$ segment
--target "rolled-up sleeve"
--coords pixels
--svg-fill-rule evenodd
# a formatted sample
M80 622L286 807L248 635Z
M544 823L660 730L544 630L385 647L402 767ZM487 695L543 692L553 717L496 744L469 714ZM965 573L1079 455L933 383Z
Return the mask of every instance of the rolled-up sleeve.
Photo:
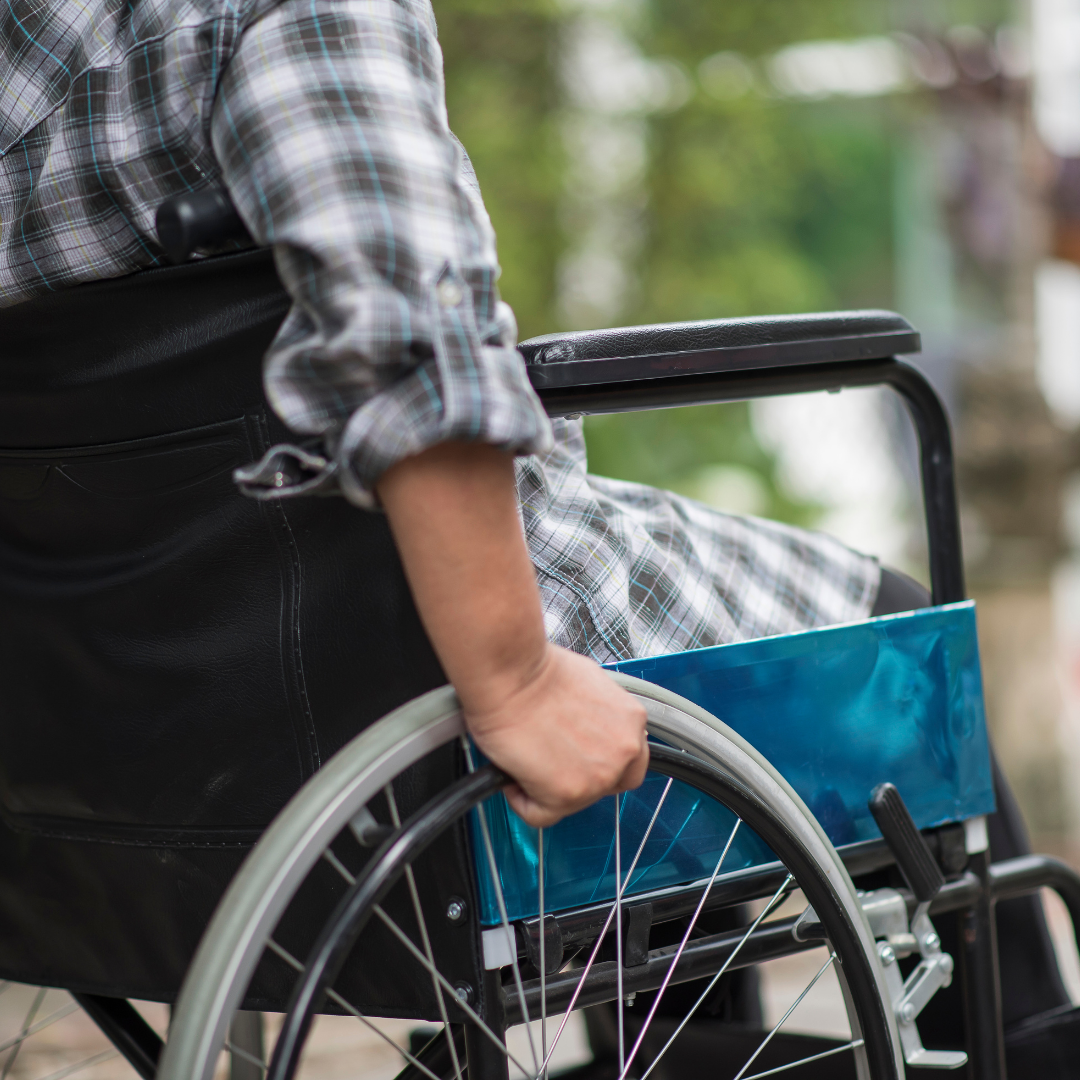
M447 124L441 54L427 0L268 0L244 29L220 81L212 116L212 143L230 194L256 241L273 247L278 273L294 303L265 360L267 398L290 429L321 443L319 454L306 454L354 503L370 507L375 483L387 467L436 443L451 440L482 441L515 453L544 452L551 444L550 424L526 377L511 310L498 298L495 241L470 164ZM292 485L274 465L247 473L248 485L264 483L266 494L324 488L325 476Z

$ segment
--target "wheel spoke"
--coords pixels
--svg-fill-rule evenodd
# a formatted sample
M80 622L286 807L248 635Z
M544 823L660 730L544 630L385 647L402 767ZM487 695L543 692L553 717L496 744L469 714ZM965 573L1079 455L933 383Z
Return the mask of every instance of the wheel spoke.
M646 1079L693 1016L734 960L754 931L763 920L777 905L788 887L794 881L790 872L762 911L750 926L719 970L712 978L707 986L656 1057L642 1075L640 1080Z
M411 863L406 863L404 871L424 950L432 971L436 970L434 956L427 927L420 900ZM462 1080L462 1071L456 1047L451 1030L442 989L437 978L433 976L432 983L445 1033L456 1080ZM391 782L383 788L395 829L400 829L401 823Z
M351 1015L358 1019L376 1034L403 1055L409 1063L418 1068L432 1080L445 1080L438 1076L408 1051L403 1048L335 990L331 987L326 990L327 996ZM305 971L304 965L287 950L270 938L267 942L267 947L301 974Z
M744 1080L762 1080L762 1078L772 1076L782 1072L850 1050L864 1046L864 1040L858 1039L838 1047L779 1066L744 1078Z
M373 911L395 936L401 941L420 964L435 976L448 992L454 995L460 1007L466 1014L500 1050L525 1076L529 1075L528 1070L510 1053L503 1040L496 1035L489 1026L467 1002L458 997L455 989L436 968L431 965L423 954L385 911L380 905L375 905Z
M814 977L780 1019L773 1027L754 1053L747 1061L734 1080L742 1080L753 1061L758 1057L772 1039L776 1033L823 975L832 965L836 959L836 952L831 952L829 957Z
M290 953L271 938L267 942L267 946L277 955L296 970L302 974L305 970L304 965Z
M673 959L656 994L644 1023L637 1037L627 1062L620 1066L620 1080L625 1080L626 1073L636 1056L644 1039L694 928L719 872L724 862L742 822L742 818L737 818L707 885L690 920Z
M407 1062L422 1071L432 1080L445 1080L438 1076L422 1062L399 1044L383 1031L335 990L331 989L326 992L328 997L354 1017L359 1020L380 1038L404 1056Z
M614 797L615 819L615 834L614 841L616 896L615 900L616 920L616 970L617 992L617 1027L619 1070L620 1079L625 1075L625 1004L623 998L623 955L622 910L623 886L621 870L621 837L620 796L617 792Z
M226 1039L224 1046L229 1053L257 1067L265 1073L267 1066L261 1059L240 1047L233 1044L230 1040Z
M27 1013L19 1033L9 1044L12 1048L0 1076L0 1080L6 1080L23 1043L28 1036L35 1017L42 1003L47 991L43 986L38 991Z
M462 1080L462 1070L446 1012L441 987L433 977L434 985L451 1056L457 1080ZM410 891L428 956L433 968L434 963L426 926L415 885L411 865L407 865L406 870ZM355 884L356 878L341 862L329 847L322 852L324 857L350 885ZM392 789L389 785L385 788L393 822L396 827L400 827L400 819ZM357 1013L356 1015L376 1031L366 1018ZM416 1061L406 1055L410 1061Z
M617 904L610 909L603 927L598 936L554 1038L551 1047L547 1052L544 1063L545 1071L560 1040L567 1023L612 922ZM672 785L673 781L669 776L647 828L640 842L624 882L631 879Z
M544 830L541 826L538 830L538 896L539 918L539 945L541 1000L541 1055L543 1062L541 1069L540 1080L545 1080L547 1073L547 1017L546 994L546 948Z
M326 848L321 855L343 878L350 886L354 885L356 881L355 876L347 869L330 848Z
M481 802L475 807L478 817L487 861L493 885L502 927L510 941L517 940L508 919L504 896L487 821L485 805ZM515 961L511 966L516 989L519 998L522 1017L524 1021L534 1066L534 1076L539 1076L541 1068L537 1053L526 1002L519 966ZM471 746L467 737L462 736L462 744L465 750L467 766L471 773L475 768Z
M61 1080L81 1070L115 1058L119 1056L119 1051L111 1049L85 1059L78 1063L60 1069L46 1076L41 1080Z
M702 804L703 800L699 798L694 803L690 810L686 815L675 834L670 838L667 846L653 865L662 864L667 857L676 846L688 826L694 815ZM649 868L645 868L641 873L638 879L639 882L648 872ZM627 888L637 884L637 882L628 882Z
M0 1044L0 1052L4 1051L57 1022L80 1008L77 1002L72 1001L41 1020L21 1030L19 1034Z

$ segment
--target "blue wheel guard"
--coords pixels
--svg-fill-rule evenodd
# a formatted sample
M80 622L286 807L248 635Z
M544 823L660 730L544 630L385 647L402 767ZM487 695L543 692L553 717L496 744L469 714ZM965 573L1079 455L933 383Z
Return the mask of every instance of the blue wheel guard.
M886 780L896 784L920 829L991 813L994 802L973 601L855 623L610 665L616 670L663 686L714 714L764 754L804 800L836 847L881 837L866 804L873 787ZM625 892L629 895L709 877L733 826L733 814L689 786L669 780L651 772L642 787L621 798L622 851L636 851L662 798L663 802ZM545 909L551 913L616 897L612 798L608 798L544 831ZM514 815L501 795L488 802L486 811L510 921L538 914L537 833ZM772 852L751 831L741 829L724 861L724 874L773 861ZM484 926L498 924L499 915L474 813L471 821Z

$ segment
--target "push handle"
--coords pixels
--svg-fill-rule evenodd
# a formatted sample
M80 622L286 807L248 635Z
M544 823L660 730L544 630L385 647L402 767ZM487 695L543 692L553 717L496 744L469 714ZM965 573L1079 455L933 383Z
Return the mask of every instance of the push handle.
M177 264L186 261L197 249L218 247L232 240L251 242L250 235L226 191L219 187L174 197L161 204L156 212L156 229L159 241L171 262Z
M944 877L928 845L916 826L897 788L892 783L882 783L875 788L869 801L869 808L896 861L920 903L931 902L945 883Z

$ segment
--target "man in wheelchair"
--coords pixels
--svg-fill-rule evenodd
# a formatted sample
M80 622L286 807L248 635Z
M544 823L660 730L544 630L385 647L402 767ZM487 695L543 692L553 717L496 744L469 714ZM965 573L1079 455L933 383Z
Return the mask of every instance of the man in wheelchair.
M204 926L246 851L298 787L376 718L450 680L477 750L512 778L503 794L524 822L543 829L605 796L638 788L649 765L648 703L608 677L598 665L781 634L929 606L922 588L826 536L718 512L673 494L588 475L580 417L548 416L517 349L513 313L499 298L494 238L467 155L448 129L434 16L428 0L164 0L15 3L4 14L0 266L6 362L0 374L3 651L3 720L4 976L72 988L87 1002L123 995L172 1000ZM1015 1021L1068 1005L1039 908L1024 898L999 909L1005 1019ZM169 269L153 223L162 203L215 188L226 190L253 242L250 250ZM1027 852L1020 816L1000 780L990 843L995 860ZM727 978L728 1014L760 1020L751 977ZM369 812L378 830L401 826L391 795ZM247 1006L283 1007L274 973ZM943 1039L961 1021L954 1001L935 1020ZM469 1071L487 1072L485 1053L467 1035ZM474 983L459 999L475 1006L489 992ZM469 1024L428 1003L428 1018ZM437 1075L460 1068L453 1044ZM710 932L730 932L723 914L713 914ZM597 1041L603 1006L589 1020Z

